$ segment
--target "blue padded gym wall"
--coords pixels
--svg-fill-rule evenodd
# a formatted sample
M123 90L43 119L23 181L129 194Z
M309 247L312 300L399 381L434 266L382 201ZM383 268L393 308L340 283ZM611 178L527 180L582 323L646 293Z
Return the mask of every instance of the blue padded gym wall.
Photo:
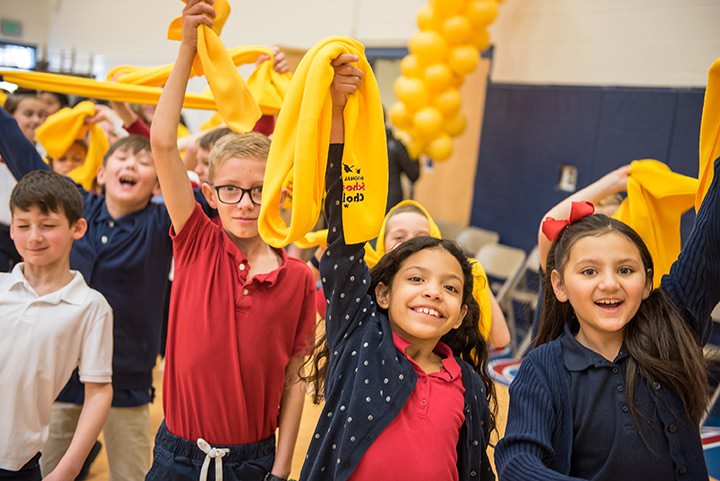
M698 139L704 89L681 89L512 85L506 84L488 84L470 224L500 232L502 243L529 250L536 244L539 219L549 208L571 193L558 190L562 164L568 164L577 167L577 189L582 188L611 170L636 159L653 158L668 164L672 170L696 177L698 166ZM687 231L691 222L683 219L683 232Z

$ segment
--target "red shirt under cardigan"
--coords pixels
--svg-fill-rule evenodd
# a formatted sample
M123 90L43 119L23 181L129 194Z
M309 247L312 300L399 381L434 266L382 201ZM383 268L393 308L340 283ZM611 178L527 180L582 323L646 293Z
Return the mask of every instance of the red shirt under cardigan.
M284 384L285 369L291 357L303 354L311 348L315 321L315 283L309 269L302 261L287 256L283 250L276 251L282 258L281 266L274 271L247 279L250 267L246 256L230 239L220 224L209 220L197 203L196 208L179 234L170 233L174 241L175 276L172 289L163 390L163 402L167 428L173 434L192 441L201 437L214 446L251 443L266 438L275 432Z
M349 481L405 479L424 479L458 481L457 448L460 430L464 422L464 389L460 367L448 346L439 342L434 351L442 358L442 370L428 374L411 358L406 355L418 377L414 390L398 414L369 447ZM404 354L410 344L393 332L393 341L398 350Z

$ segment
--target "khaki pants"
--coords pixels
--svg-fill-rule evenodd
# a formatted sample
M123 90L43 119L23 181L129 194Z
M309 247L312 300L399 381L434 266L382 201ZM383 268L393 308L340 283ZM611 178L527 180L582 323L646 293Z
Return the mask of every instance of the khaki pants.
M104 442L108 460L111 481L143 481L151 463L151 435L149 431L149 404L135 407L111 407L107 420L103 428ZM79 418L82 406L69 403L55 402L52 409L48 441L42 449L41 466L43 474L47 475L57 465L69 446Z

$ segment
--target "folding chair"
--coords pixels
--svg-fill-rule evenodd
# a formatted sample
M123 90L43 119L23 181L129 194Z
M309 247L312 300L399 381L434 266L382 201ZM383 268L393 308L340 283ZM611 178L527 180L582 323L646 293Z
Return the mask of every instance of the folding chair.
M474 226L469 226L461 231L457 236L456 241L460 245L467 256L472 256L479 251L480 248L487 244L498 243L500 236L498 232L489 230Z
M442 219L434 219L436 224L440 230L443 238L451 240L456 240L458 235L466 226L457 222L441 220Z
M517 348L515 318L510 294L518 276L521 272L526 258L525 252L521 249L501 244L487 244L480 248L475 256L483 267L490 281L490 285L498 303L505 314L511 336L511 346L514 353Z
M532 313L537 309L539 284L542 280L540 278L540 268L538 248L536 245L530 252L526 259L523 267L510 293L511 301L528 307ZM526 332L521 341L515 354L518 358L523 355L532 341L532 325L529 325Z

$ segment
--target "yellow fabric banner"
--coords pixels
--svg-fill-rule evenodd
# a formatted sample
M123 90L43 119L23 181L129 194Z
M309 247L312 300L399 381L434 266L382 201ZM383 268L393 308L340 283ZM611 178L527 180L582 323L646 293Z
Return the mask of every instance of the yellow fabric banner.
M640 235L646 244L652 256L655 270L653 278L653 285L658 288L662 276L668 272L672 264L677 258L681 250L680 223L682 214L692 207L698 187L698 180L672 171L664 163L651 159L644 159L631 162L627 188L627 196L613 217L626 223Z
M45 149L49 157L57 159L65 155L68 150L76 139L84 139L87 133L90 133L86 158L84 163L68 174L74 181L80 184L87 190L91 189L98 171L102 164L102 160L109 147L109 143L106 134L98 124L87 125L84 121L95 114L95 105L90 101L82 101L72 108L64 108L50 116L46 120L36 131L36 139Z
M704 99L700 131L699 154L699 185L695 200L695 210L699 210L702 201L713 179L714 171L714 162L720 155L720 58L717 58L711 66L708 73L708 79Z
M346 37L329 37L315 45L302 59L290 83L276 126L267 164L259 223L259 231L264 240L275 247L281 247L297 240L313 229L319 216L325 188L324 181L331 127L332 105L329 89L335 74L330 62L343 52L359 56L358 68L364 72L364 78L357 92L350 96L344 111L345 131L343 162L343 211L344 235L347 243L361 243L376 237L384 214L387 195L387 149L381 102L377 82L364 54L364 47L356 40ZM281 217L279 209L283 188L292 172L293 200L289 227Z

